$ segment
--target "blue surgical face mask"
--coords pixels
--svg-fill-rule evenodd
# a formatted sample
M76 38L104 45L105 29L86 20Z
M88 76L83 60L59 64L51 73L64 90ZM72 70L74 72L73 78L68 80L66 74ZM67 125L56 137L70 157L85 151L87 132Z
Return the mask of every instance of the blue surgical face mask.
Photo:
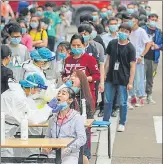
M152 28L156 28L157 27L157 23L154 21L149 21L149 23L148 23Z
M11 43L16 45L20 43L21 41L21 37L16 38L12 37L14 38L10 38L10 41Z
M148 17L151 13L151 11L147 10L146 9L146 14Z
M27 30L26 28L22 28L22 34L24 34L28 31Z
M3 30L5 25L3 24L1 24L0 27L1 30Z
M97 34L97 31L93 30L91 34L91 37L92 39L96 38Z
M47 14L51 14L53 12L49 11L46 11Z
M98 17L99 16L92 16L93 18L94 23L96 20L97 22Z
M130 14L134 13L134 9L127 9L127 12Z
M108 10L107 12L108 16L111 16L113 12L112 10Z
M71 86L72 88L72 81L71 80L67 80L65 83L66 86L70 88Z
M43 16L44 13L41 11L37 11L36 14L36 16L40 17Z
M118 30L118 26L116 25L111 25L110 24L109 29L111 32L116 32Z
M66 12L67 10L67 8L63 7L62 6L60 10L63 12Z
M90 39L90 35L85 35L87 36L83 35L84 41L84 42L88 42Z
M101 18L106 18L108 16L107 12L104 12L100 13Z
M31 22L30 25L33 29L36 29L37 28L39 24L35 22Z
M118 32L118 36L119 40L126 40L128 38L128 34L122 32Z
M129 19L128 24L131 28L134 26L134 22L131 20L130 21Z
M84 48L71 48L72 53L75 55L80 55L84 53Z
M80 90L80 88L76 87L71 87L72 90L76 93L78 93Z
M58 57L61 59L65 59L67 56L67 54L65 53L58 53Z
M69 108L69 104L67 102L63 102L59 104L58 105L59 109L60 107L60 111L62 111L68 108Z

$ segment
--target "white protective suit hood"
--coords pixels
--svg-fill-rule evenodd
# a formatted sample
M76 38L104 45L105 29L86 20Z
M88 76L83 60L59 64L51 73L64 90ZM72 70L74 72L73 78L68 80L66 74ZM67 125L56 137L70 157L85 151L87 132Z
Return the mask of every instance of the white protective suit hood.
M16 82L11 79L10 78L8 82L9 90L13 91L17 91L18 90L24 94L25 96L25 94L21 86L18 82Z
M23 68L25 71L23 79L26 79L27 76L32 73L38 73L45 81L46 84L46 79L44 73L43 74L43 70L40 69L40 68L33 64L33 61L27 61L29 62L25 62L22 67L23 67Z

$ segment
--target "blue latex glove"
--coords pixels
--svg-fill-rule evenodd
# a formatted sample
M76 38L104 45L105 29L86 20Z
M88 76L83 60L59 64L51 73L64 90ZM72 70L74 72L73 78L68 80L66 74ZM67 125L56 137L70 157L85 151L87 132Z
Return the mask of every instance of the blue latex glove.
M58 105L54 108L53 108L52 112L55 113L59 112L59 111L67 109L69 106L67 103L68 102L64 102L60 104L56 104Z
M60 111L68 108L69 107L67 103L68 102L64 102L60 104L58 104L58 100L55 98L51 100L48 105L51 109L52 107L52 112L55 113L56 113Z
M57 106L58 100L55 98L53 98L48 104L49 107L53 109L57 108Z

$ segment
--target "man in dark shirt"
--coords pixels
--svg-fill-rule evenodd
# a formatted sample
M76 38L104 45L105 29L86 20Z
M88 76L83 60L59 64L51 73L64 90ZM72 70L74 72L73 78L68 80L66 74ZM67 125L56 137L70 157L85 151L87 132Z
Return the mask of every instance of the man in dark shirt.
M10 71L10 69L6 67L9 63L11 59L11 55L12 53L10 49L7 45L2 45L1 48L1 61L2 59L1 66L1 94L7 90L8 88L9 90L8 82L9 78L13 78L13 73L11 69Z
M131 90L133 87L133 82L135 73L136 59L136 51L134 47L130 42L128 39L131 29L126 23L124 23L120 25L118 35L118 39L111 40L108 46L106 51L107 57L105 65L105 80L106 78L105 85L104 97L105 95L104 115L103 120L107 122L110 118L112 112L112 108L113 100L115 93L115 92L117 88L119 93L120 99L120 118L119 125L117 131L119 131L123 132L125 129L125 125L127 113L128 90Z
M150 49L146 55L144 56L145 60L144 62L145 66L146 83L146 87L147 101L148 104L155 103L155 102L152 98L152 97L153 79L157 71L157 68L159 60L160 55L160 51L162 48L162 34L160 29L158 29L157 25L158 19L158 15L156 14L150 14L148 17L148 21L147 25L143 27L147 33L149 37L152 42L152 45Z

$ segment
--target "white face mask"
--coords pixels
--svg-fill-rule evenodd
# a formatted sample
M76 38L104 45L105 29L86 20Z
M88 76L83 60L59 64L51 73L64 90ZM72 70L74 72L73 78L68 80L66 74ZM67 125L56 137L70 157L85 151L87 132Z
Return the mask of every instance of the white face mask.
M35 100L36 99L40 98L40 93L38 92L39 93L31 94L29 97Z
M30 92L28 96L26 97L36 100L34 99L38 99L40 96L41 91L37 91L37 93L33 94L31 93L31 89L30 87Z

